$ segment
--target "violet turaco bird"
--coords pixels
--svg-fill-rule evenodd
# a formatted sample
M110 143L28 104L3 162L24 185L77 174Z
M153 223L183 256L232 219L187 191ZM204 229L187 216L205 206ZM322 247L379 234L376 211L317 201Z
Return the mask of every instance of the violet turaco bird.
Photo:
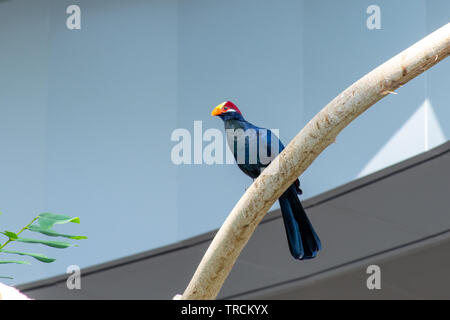
M220 117L224 121L225 129L227 133L227 142L240 169L247 175L255 180L260 174L270 163L284 148L284 146L275 134L270 130L256 126L246 121L237 106L230 101L226 101L213 109L212 115ZM293 257L300 260L310 259L316 257L317 253L321 248L321 243L308 218L298 196L302 193L298 178L278 199L280 205L290 251Z

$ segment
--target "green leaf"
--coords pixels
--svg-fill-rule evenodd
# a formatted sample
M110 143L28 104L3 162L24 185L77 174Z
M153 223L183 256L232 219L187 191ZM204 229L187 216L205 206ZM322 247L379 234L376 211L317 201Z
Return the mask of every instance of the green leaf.
M34 239L26 238L20 238L20 237L15 240L19 242L30 243L37 243L45 245L56 248L67 248L75 245L72 244L67 242L57 241L51 241Z
M38 215L38 217L39 225L43 228L49 229L55 225L56 224L63 224L71 222L76 223L80 223L80 221L78 217L72 217L64 215L55 214L49 213L42 213Z
M50 263L56 260L52 258L50 258L42 254L32 253L27 253L15 251L4 250L0 250L0 252L4 252L5 253L22 255L29 256L34 258L42 262L46 263Z
M63 237L77 240L86 239L88 238L85 236L79 236L64 234L59 233L51 229L44 228L40 226L34 225L32 225L28 227L29 230L35 232L39 232L48 236L57 237Z
M7 260L0 260L0 264L6 264L10 263L21 264L30 264L29 262L25 261L8 260Z
M3 231L5 232L0 232L0 233L5 235L12 241L16 240L18 237L16 233L9 231Z

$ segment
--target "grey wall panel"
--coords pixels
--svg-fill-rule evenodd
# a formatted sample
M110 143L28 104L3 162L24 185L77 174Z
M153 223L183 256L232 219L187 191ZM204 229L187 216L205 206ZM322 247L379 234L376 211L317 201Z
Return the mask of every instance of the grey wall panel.
M449 167L450 142L428 152L377 173L345 185L305 202L306 209L322 240L323 249L315 260L297 262L290 256L279 211L270 212L261 223L238 259L219 296L226 299L249 298L288 299L386 299L449 298L447 289L450 279L447 274L450 256L448 248L450 241L449 214L450 201L446 194L450 190ZM169 246L82 270L82 290L69 292L65 287L66 275L25 285L21 288L33 298L101 298L169 299L184 290L216 231ZM366 267L373 264L380 265L382 272L382 291L369 291L366 285L367 278Z

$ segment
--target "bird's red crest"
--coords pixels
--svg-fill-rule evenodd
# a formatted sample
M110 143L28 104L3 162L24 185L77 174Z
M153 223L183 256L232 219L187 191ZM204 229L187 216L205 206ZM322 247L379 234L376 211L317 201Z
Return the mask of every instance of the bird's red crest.
M232 109L236 111L238 113L242 115L242 114L238 108L234 103L230 101L226 101L223 105L222 109L227 108Z

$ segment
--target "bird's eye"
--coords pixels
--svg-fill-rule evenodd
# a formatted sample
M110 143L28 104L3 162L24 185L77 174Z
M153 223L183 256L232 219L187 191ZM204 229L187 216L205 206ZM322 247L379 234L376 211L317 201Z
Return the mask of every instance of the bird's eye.
M228 107L224 107L223 110L226 111L228 110Z

